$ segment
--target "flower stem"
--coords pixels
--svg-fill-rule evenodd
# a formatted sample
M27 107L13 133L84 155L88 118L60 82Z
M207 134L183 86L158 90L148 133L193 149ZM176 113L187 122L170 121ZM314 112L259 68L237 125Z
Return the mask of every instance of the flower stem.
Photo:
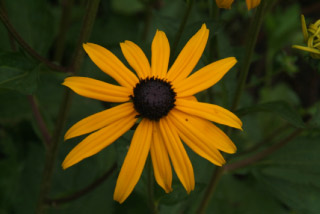
M252 57L258 36L263 20L268 5L271 1L267 0L269 1L261 1L261 3L258 7L253 18L249 29L246 43L245 47L246 47L244 60L241 67L239 81L237 85L233 102L231 107L231 111L235 111L237 108L246 82L252 58Z
M72 62L70 66L72 70L72 74L80 70L79 69L82 63L84 55L84 50L83 52L82 44L87 41L88 41L89 37L91 34L96 16L100 0L90 0L92 1L88 1L87 8L87 12L85 15L82 27L79 38L77 47L75 50L74 56Z
M34 95L28 95L27 97L31 107L35 119L40 132L42 135L45 146L48 147L51 142L51 136L50 132L49 132L47 127L41 114L35 98Z
M103 183L106 179L108 179L113 172L114 172L117 167L116 163L115 165L114 163L113 166L100 177L88 186L78 191L67 196L55 199L48 199L47 198L46 203L52 206L56 206L62 204L67 203L71 201L75 200L85 195L93 190Z
M248 158L234 163L228 164L224 167L224 170L225 172L229 171L233 171L237 169L245 167L254 163L266 157L279 149L285 145L296 137L300 135L303 130L304 129L296 129L296 130L292 132L289 136L277 143L261 152L258 153Z
M46 201L47 196L50 191L52 178L54 167L55 162L58 150L58 146L60 141L67 115L71 105L71 92L69 89L65 89L64 98L62 103L60 107L58 118L53 136L52 141L48 150L46 154L44 170L43 174L42 181L40 188L39 199L36 211L37 214L41 214L44 212ZM88 3L82 27L81 34L79 39L77 48L76 48L73 60L71 64L70 69L72 73L76 73L79 69L83 60L84 53L81 49L83 41L84 43L91 33L96 15L100 1L101 0L92 0L87 2Z
M254 145L246 150L245 150L241 152L237 152L236 154L232 155L232 158L241 156L246 154L251 153L256 151L267 144L271 142L277 137L285 131L290 127L288 124L286 124L272 131L272 133L271 133L259 142L258 142Z
M208 205L209 202L216 188L221 176L222 176L224 170L223 167L216 167L216 168L213 174L209 184L208 188L207 188L202 201L201 202L196 213L199 214L204 214Z
M152 214L157 214L158 212L158 210L155 203L154 196L154 180L153 176L152 163L151 158L149 155L147 163L148 165L147 169L148 177L148 195L150 210Z
M194 2L194 0L191 0L187 1L187 7L185 13L181 22L177 33L174 40L171 51L171 60L170 64L172 64L178 44L181 38L182 34L187 22L189 16Z
M44 63L50 69L62 72L69 72L67 71L69 70L64 67L58 65L51 62L47 59L38 54L34 49L27 44L14 28L5 12L6 11L2 8L0 8L0 18L2 22L7 29L10 34L28 54L40 62Z
M62 3L62 12L60 22L59 30L57 40L55 47L54 54L54 58L53 56L54 61L60 62L63 56L64 51L65 47L65 43L66 39L67 31L69 28L71 13L70 11L73 5L74 1L75 0L62 0L61 5Z

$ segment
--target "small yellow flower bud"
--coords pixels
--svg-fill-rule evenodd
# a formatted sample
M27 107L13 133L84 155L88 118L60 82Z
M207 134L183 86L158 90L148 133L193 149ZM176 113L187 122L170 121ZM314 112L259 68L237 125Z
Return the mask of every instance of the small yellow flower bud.
M310 24L308 28L307 27L304 16L302 14L301 16L301 20L303 36L304 36L304 42L308 45L306 46L294 45L291 47L298 49L309 52L311 57L316 59L320 59L320 20L319 20L312 24L313 23Z

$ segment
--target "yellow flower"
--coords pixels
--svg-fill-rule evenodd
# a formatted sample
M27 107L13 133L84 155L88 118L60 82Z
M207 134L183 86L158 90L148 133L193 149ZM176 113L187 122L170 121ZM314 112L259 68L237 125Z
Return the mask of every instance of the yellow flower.
M165 32L157 31L152 43L151 67L143 51L130 40L120 44L124 56L129 64L136 72L137 76L133 73L114 55L108 50L96 44L89 43L82 45L91 59L99 68L118 82L120 86L110 84L97 80L85 77L67 77L63 84L82 96L107 102L122 103L117 106L92 115L80 121L71 127L65 135L65 140L82 135L93 132L75 147L67 156L62 165L65 169L88 157L92 156L111 144L127 131L137 122L141 120L135 132L117 180L113 199L121 203L130 195L139 179L150 151L156 181L167 193L171 191L172 175L171 163L182 184L188 193L194 189L195 184L193 168L181 140L195 152L220 167L225 161L219 150L229 153L234 153L236 148L232 141L215 125L211 121L241 129L242 124L239 118L229 111L216 105L198 102L193 95L210 87L220 80L228 70L232 68L237 60L233 57L226 58L208 65L190 75L200 58L204 50L208 39L209 31L204 23L200 30L190 39L168 71L170 48Z
M235 1L233 0L216 0L216 3L219 8L221 8L230 9L232 4ZM252 9L256 7L260 4L261 0L246 0L246 2L248 10Z
M320 59L320 20L316 21L314 24L310 24L308 28L307 27L305 20L305 18L302 14L301 16L301 22L304 41L307 45L307 47L298 45L294 45L291 47L298 49L309 52L311 57L316 59Z

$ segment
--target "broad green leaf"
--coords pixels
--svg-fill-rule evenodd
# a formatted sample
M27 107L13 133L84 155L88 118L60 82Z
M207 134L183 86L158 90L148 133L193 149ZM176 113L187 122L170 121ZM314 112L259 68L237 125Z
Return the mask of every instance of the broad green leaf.
M55 9L49 1L38 0L28 1L18 1L6 0L4 5L6 6L7 13L11 23L16 30L23 39L34 49L40 54L44 56L48 54L49 49L52 47L56 33L58 28L59 18L53 16L53 10Z
M260 183L261 181L266 189L291 210L300 213L314 214L318 213L320 206L318 202L320 198L320 158L319 154L320 144L320 135L316 136L303 136L298 138L276 152L269 157L257 163L254 167L254 174Z
M5 88L15 90L20 92L24 94L31 94L37 89L39 72L41 68L41 64L37 66L23 55L19 53L0 53L0 88Z
M287 103L283 101L273 101L275 102L271 102L260 104L253 106L241 109L237 112L238 117L239 116L244 116L248 114L259 112L269 112L278 116L285 120L292 125L296 127L302 128L306 127L301 117L298 112Z
M288 213L282 205L274 198L272 194L262 188L262 186L249 175L231 174L224 174L221 178L206 211L206 214L216 213L231 214L244 214L242 213L251 214L268 214L272 213L283 214ZM199 197L198 200L202 200L202 197ZM196 213L195 211L188 213Z

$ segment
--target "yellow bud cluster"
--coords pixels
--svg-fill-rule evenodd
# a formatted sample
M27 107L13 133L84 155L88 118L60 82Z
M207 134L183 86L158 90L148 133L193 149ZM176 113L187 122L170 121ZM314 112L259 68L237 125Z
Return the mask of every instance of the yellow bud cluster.
M304 16L302 15L301 14L302 33L303 31L304 42L308 45L306 46L294 45L291 47L298 49L309 52L312 58L319 59L320 59L320 20L319 20L314 23L309 25L308 28L307 28Z

